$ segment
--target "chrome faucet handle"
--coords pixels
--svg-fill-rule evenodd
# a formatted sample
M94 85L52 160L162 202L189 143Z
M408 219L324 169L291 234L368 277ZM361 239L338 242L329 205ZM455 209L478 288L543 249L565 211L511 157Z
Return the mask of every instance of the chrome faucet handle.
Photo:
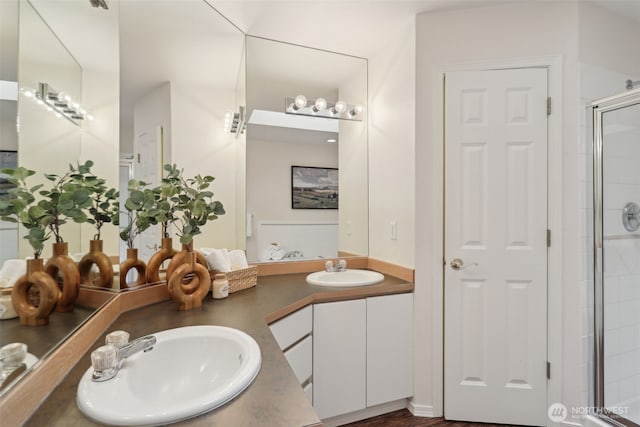
M91 360L93 369L92 380L100 382L108 380L114 377L118 371L118 350L115 346L108 344L98 348L91 353Z
M333 262L331 260L327 260L325 264L325 271L327 272L331 272L335 271L334 268Z
M113 345L117 348L121 348L129 342L129 338L130 336L128 332L120 330L118 330L110 333L106 336L105 343Z
M337 263L336 271L346 271L347 262L343 259L340 259Z

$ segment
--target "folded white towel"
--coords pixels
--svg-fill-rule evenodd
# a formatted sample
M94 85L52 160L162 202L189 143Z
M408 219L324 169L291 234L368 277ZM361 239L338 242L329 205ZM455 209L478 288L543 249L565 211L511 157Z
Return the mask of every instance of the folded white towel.
M210 253L205 256L209 267L211 270L215 270L221 272L227 272L231 271L231 262L228 249L212 249Z
M213 251L216 250L213 248L198 248L200 249L196 249L200 252L206 257L208 255Z
M229 251L230 262L231 264L231 270L235 270L244 269L248 267L248 263L245 252L239 249Z
M5 261L0 272L0 287L12 287L18 279L22 276L26 274L26 261L23 259L10 259Z

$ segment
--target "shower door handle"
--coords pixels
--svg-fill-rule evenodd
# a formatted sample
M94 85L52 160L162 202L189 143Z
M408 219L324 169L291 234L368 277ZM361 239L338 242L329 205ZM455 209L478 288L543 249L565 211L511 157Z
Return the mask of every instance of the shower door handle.
M459 258L454 258L456 259L451 260L450 265L451 268L456 271L464 269L473 266L478 266L478 263L476 262L471 263L467 265L465 265L463 260Z

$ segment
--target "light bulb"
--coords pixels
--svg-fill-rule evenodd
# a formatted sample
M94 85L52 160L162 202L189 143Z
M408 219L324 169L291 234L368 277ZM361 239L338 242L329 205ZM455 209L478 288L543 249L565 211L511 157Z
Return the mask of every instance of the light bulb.
M315 101L313 109L314 112L318 112L323 110L326 109L327 105L327 101L323 98L317 98Z
M358 105L360 104L354 106L353 110L351 110L349 114L353 117L354 116L361 113L363 110L363 109L362 105Z
M87 114L86 117L88 120L92 121L96 118L91 114Z
M334 107L335 114L336 113L341 114L345 112L347 108L347 104L345 102L341 101L337 101Z
M35 94L35 92L33 90L29 89L24 89L23 93L25 97L30 98L34 96Z
M298 110L305 107L307 104L307 98L303 95L297 95L294 101L294 110Z

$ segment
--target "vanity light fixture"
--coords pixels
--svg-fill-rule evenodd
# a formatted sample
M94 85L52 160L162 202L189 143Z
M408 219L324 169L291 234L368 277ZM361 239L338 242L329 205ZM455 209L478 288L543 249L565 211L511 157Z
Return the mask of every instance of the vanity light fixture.
M69 95L62 92L57 92L50 87L47 83L39 83L37 91L27 87L20 88L22 93L26 98L33 99L37 104L42 106L59 117L64 117L74 124L79 125L79 120L95 120L93 116Z
M363 108L361 104L351 105L343 101L339 100L334 103L330 103L324 98L320 98L310 101L303 95L299 95L294 98L285 97L285 113L292 114L316 117L339 119L358 121L362 121L363 117Z
M232 133L236 134L236 137L241 134L244 134L246 127L245 110L245 106L240 106L238 113L231 112L227 112L225 115L224 131L228 133Z

